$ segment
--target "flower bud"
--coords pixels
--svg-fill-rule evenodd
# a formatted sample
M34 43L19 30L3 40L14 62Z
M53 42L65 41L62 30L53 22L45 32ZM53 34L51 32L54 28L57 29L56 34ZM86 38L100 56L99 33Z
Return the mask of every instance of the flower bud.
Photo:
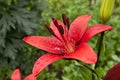
M119 63L114 66L109 70L108 71L105 77L104 76L104 80L120 80L120 63Z
M100 10L100 16L102 19L103 23L106 23L109 19L111 16L113 9L115 1L116 0L102 0L102 4Z

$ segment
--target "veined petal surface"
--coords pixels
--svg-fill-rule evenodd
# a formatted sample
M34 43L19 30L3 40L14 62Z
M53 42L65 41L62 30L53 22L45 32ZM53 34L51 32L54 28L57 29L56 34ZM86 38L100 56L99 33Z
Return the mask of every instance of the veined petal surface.
M35 62L32 72L34 75L35 76L36 76L45 68L50 64L54 62L63 58L63 56L62 55L54 54L45 54L42 56Z
M38 36L27 36L26 38L25 36L23 40L27 43L33 46L38 48L49 52L61 54L61 51L64 50L64 46L63 45L58 39L50 37Z

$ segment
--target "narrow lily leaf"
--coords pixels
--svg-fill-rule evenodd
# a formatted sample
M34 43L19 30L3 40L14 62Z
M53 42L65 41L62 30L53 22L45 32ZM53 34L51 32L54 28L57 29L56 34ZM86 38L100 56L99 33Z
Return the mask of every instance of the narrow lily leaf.
M55 35L62 41L63 41L63 39L59 31L53 22L53 20L50 24L50 28L54 31ZM63 37L66 38L67 37L67 33L68 31L66 27L65 26L61 21L57 20L59 26L60 24L64 31L64 33Z
M90 46L85 43L81 43L77 48L75 52L71 53L65 54L64 58L70 58L82 61L86 63L91 64L96 63L97 59L97 55L96 54Z
M104 76L105 72L105 71L102 67L98 67L95 69L95 73L96 73L98 78L100 78ZM100 79L96 79L94 80L98 80Z
M88 23L91 17L90 15L83 15L78 17L71 23L70 27L68 35L69 35L70 39L73 39L75 41L72 43L79 41L83 35L86 29Z
M33 74L28 75L27 78L26 76L24 80L36 80L36 76L35 78Z
M33 46L38 48L49 52L61 54L61 52L63 49L63 45L62 44L58 39L49 37L39 36L27 36L29 37L24 37L24 39L23 40L27 43Z
M113 28L110 26L101 24L97 24L97 25L92 26L89 28L87 30L81 40L81 42L86 42L92 37L99 33L107 30L111 30Z
M110 69L107 73L104 79L105 80L120 80L120 63L117 64Z
M11 80L21 80L20 70L19 69L15 69L17 70L14 70L13 74L12 72Z
M82 74L83 79L81 80L92 80L91 70L90 72L90 70L83 66L79 66L80 69L79 69L81 76Z
M42 56L35 62L32 72L34 76L36 76L46 67L50 64L64 57L61 57L63 56L56 54L58 55L54 54L46 54Z

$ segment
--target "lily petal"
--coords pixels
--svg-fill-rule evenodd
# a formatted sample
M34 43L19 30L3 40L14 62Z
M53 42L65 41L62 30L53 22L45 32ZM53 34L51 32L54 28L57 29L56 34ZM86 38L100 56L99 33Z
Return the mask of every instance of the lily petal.
M36 76L35 78L33 74L28 75L27 78L26 76L24 80L36 80Z
M90 46L85 43L81 43L77 48L75 52L66 54L65 53L64 58L69 58L79 60L84 62L90 64L96 63L97 59L97 55L96 54Z
M86 27L91 17L90 15L83 15L78 17L71 23L70 28L68 34L70 41L74 42L72 43L77 43L77 41L79 41L83 35L86 29Z
M50 26L50 27L54 32L57 37L62 41L63 41L63 39L60 33L57 28L54 24L53 21L51 21ZM57 21L60 26L61 24L64 31L63 37L66 38L67 38L67 34L68 30L67 29L63 23L61 21L57 20Z
M86 42L92 37L99 33L107 30L111 30L113 28L110 26L101 24L97 24L97 25L92 26L89 28L87 30L83 36L80 42Z
M34 76L36 76L46 67L50 64L58 60L63 58L63 56L54 54L46 54L42 56L35 62L32 72Z
M12 72L11 80L21 80L20 70L19 69L15 69L17 70L14 70L13 74Z
M23 40L27 43L33 46L46 51L54 53L58 53L61 54L61 52L64 48L62 44L58 39L49 37L39 36L27 36L26 38L25 36Z

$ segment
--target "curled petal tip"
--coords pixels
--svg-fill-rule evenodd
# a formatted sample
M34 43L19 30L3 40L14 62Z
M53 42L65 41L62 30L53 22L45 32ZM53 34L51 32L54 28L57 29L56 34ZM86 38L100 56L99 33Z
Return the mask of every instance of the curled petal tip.
M25 37L24 36L23 41L25 41L29 38L27 37Z
M13 74L12 72L11 80L21 80L20 70L19 69L15 69L17 70L14 70Z

